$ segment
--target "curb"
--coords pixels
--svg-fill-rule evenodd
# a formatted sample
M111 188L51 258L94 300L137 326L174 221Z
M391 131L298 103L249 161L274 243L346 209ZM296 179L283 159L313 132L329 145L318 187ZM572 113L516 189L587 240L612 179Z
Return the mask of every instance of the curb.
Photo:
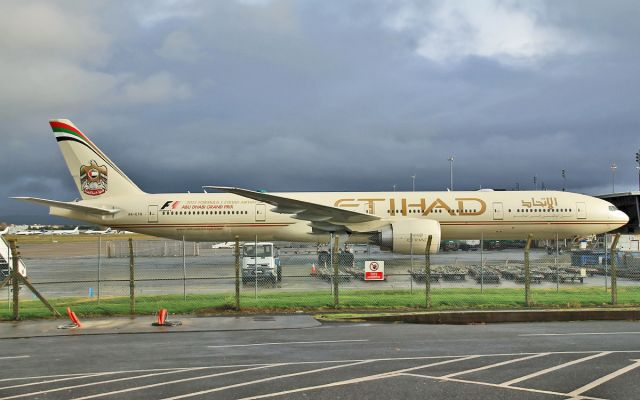
M593 321L603 321L640 320L640 309L577 309L573 310L530 310L508 311L462 311L440 312L426 312L422 313L370 315L362 314L344 318L339 321L356 321L397 322L421 324L452 324L456 325L475 324L531 322Z

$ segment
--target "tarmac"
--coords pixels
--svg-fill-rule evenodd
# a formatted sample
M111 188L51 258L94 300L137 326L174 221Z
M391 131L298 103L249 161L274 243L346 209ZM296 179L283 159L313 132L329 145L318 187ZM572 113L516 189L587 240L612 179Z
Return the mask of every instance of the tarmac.
M167 322L180 322L179 326L153 326L152 323L156 322L156 317L151 315L145 316L80 319L81 326L72 328L69 320L57 319L0 322L0 339L11 339L41 337L96 335L131 334L203 332L267 330L300 329L320 326L322 324L309 315L269 315L247 316L211 317L176 316L167 316Z
M0 399L161 399L212 399L221 400L284 399L448 399L539 400L543 399L616 400L636 399L640 390L640 331L638 322L608 321L441 325L369 322L363 323L316 323L309 315L261 316L182 318L184 327L164 328L168 332L180 332L174 329L194 329L199 322L202 328L239 328L316 325L308 328L183 332L179 334L81 334L114 331L116 326L100 326L99 320L89 320L71 335L2 340ZM53 332L60 320L37 321L41 330ZM134 325L148 331L152 317L137 317ZM129 319L113 318L112 323ZM17 323L26 327L31 321ZM0 324L9 328L11 323Z
M167 316L166 326L153 326L157 319L152 315L129 317L94 318L80 320L81 326L77 327L67 320L63 319L28 320L0 322L0 340L7 339L59 336L131 334L202 332L299 329L318 327L322 321L359 322L363 321L397 323L464 325L468 324L554 322L566 321L640 321L640 308L619 308L617 309L501 310L478 311L480 310L395 313L345 314L345 316L327 314L316 317L300 313L284 315L267 314L246 316L221 316L197 317L186 315Z

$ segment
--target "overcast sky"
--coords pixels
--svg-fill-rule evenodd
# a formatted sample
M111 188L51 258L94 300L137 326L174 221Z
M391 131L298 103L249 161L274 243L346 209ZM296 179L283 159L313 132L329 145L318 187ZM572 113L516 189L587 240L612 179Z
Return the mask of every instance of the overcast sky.
M638 1L378 1L280 1L258 0L216 1L18 1L0 1L0 99L0 216L46 213L47 209L7 199L24 195L66 200L79 197L48 125L49 118L69 118L82 130L146 192L200 191L201 185L228 185L273 191L342 190L411 190L411 175L416 175L416 190L445 190L449 184L449 155L454 155L454 189L475 190L481 187L533 189L533 177L550 189L562 188L561 169L567 170L567 190L592 194L611 192L611 163L616 162L615 191L638 190L638 177L634 156L640 144L640 30Z

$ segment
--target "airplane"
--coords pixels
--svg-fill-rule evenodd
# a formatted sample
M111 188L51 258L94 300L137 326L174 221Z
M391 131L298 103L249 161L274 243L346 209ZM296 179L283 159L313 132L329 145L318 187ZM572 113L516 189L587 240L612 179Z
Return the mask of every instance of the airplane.
M315 192L269 193L234 187L204 186L224 193L145 193L83 133L68 119L53 119L50 124L66 163L82 199L69 202L29 197L14 198L48 206L50 214L133 232L171 239L203 242L208 241L254 240L257 234L260 240L284 241L328 242L331 234L335 234L340 242L376 244L383 250L407 254L436 253L441 240L478 240L525 239L530 235L535 239L560 239L582 237L607 232L625 225L629 217L609 202L582 194L556 191L493 191L485 189L478 191L414 192ZM429 235L432 239L430 248L426 247Z
M6 235L9 231L9 227L6 227L4 230L0 231L0 236Z
M43 233L45 235L77 235L81 232L79 232L79 227L77 227L72 230L48 230Z
M230 249L235 248L235 242L219 242L221 243L216 243L211 245L211 248L214 249Z
M20 236L26 235L24 236L33 235L40 235L44 234L44 232L40 230L22 230L24 231L20 231L16 232L16 235L22 235Z
M85 234L108 234L117 233L111 230L113 229L109 227L107 229L103 230L94 230L90 229L83 232Z

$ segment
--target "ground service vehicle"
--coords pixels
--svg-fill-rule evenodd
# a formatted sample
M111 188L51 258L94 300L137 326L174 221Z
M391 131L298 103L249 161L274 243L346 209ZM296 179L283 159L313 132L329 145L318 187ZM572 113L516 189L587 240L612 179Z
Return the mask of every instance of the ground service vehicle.
M250 242L243 245L242 256L242 279L243 283L253 282L257 280L275 283L281 281L282 274L280 260L277 254L277 250L272 242L262 242L252 243Z

